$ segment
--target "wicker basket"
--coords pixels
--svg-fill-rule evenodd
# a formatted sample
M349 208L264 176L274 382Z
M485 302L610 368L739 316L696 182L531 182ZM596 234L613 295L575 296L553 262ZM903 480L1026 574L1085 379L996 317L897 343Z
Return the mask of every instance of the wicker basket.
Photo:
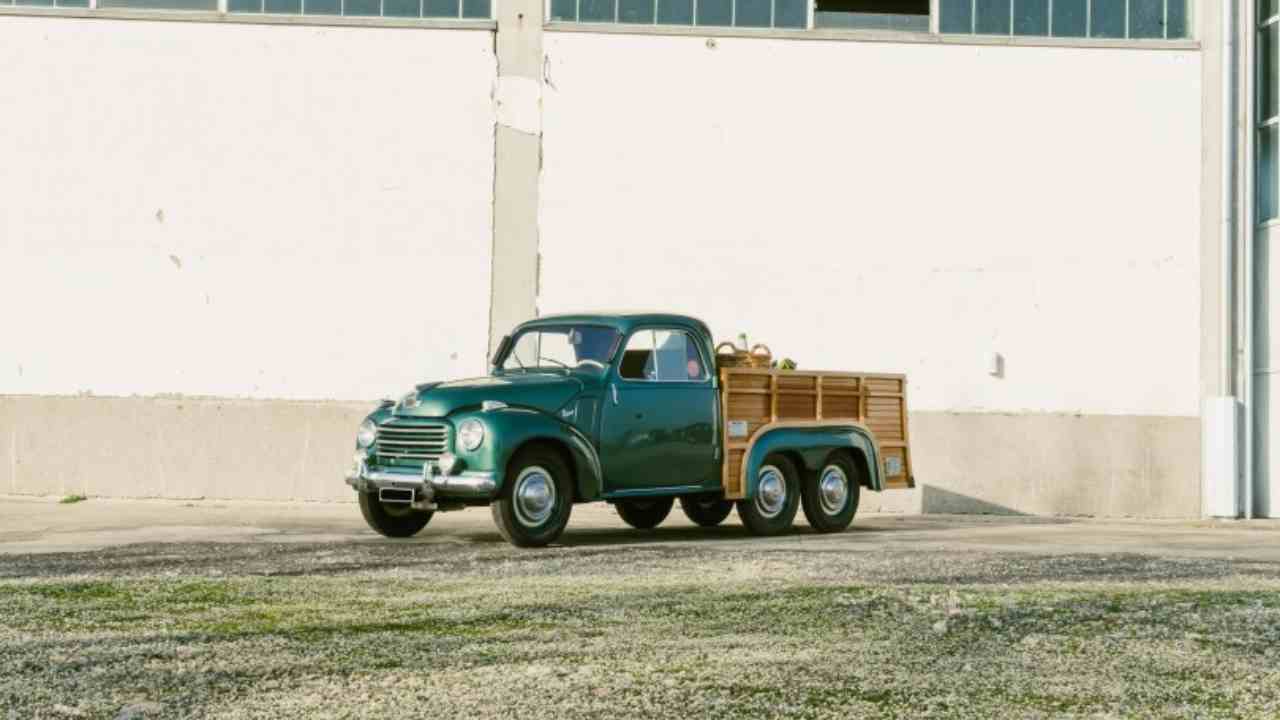
M765 344L756 344L748 350L740 348L728 341L719 344L716 348L716 354L718 366L723 367L742 367L766 369L772 365L772 352Z

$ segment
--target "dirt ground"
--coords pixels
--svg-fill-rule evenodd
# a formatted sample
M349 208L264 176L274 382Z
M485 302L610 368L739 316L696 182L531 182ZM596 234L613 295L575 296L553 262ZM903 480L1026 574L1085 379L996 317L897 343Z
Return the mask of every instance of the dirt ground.
M651 533L626 529L608 506L577 507L562 544L539 551L519 550L502 543L484 509L438 516L421 536L405 542L382 539L365 529L354 505L131 501L57 502L0 498L0 717L456 717L460 718L775 717L1280 717L1280 523L1110 522L1004 517L865 517L846 533L818 536L802 525L787 536L765 540L748 537L734 517L722 528L702 530L677 517Z

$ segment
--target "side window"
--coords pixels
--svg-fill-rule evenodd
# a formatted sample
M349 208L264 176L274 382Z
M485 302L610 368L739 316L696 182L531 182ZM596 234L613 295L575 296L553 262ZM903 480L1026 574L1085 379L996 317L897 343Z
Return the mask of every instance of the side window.
M622 357L619 370L621 377L634 380L657 380L654 356L654 332L647 330L641 330L631 335L625 347Z
M633 334L625 347L620 367L620 375L625 379L671 382L703 381L707 379L707 369L695 342L686 332L677 330L642 330Z

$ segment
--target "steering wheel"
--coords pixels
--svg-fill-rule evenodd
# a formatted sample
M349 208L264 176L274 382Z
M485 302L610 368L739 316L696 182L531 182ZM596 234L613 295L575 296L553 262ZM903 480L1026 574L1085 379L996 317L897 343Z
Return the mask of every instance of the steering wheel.
M605 365L602 363L593 359L583 359L578 361L578 365L581 366L585 364L593 365L597 367L602 370L605 370Z

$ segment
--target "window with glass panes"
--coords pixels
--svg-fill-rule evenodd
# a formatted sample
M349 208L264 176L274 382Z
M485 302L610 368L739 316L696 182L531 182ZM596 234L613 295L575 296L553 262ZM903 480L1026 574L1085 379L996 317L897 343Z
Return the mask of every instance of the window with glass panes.
M963 34L1115 39L1185 39L1189 33L1189 0L939 0L939 31L943 33Z

